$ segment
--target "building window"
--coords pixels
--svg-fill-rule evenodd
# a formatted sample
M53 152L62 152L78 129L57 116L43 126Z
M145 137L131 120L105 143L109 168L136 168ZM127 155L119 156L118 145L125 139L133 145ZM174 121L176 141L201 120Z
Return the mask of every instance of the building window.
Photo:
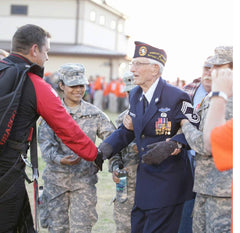
M27 15L28 13L28 6L26 5L11 5L11 15Z
M96 12L95 11L91 11L90 14L90 19L93 23L96 19Z
M104 25L105 23L105 16L101 15L99 21L100 25Z
M112 30L116 29L116 21L112 20L111 23L111 29L114 29Z
M124 24L120 23L118 25L118 30L119 32L123 32L123 25Z

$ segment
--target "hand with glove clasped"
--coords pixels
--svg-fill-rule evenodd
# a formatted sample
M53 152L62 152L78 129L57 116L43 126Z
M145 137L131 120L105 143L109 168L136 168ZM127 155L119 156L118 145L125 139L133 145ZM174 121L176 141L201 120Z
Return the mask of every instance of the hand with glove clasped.
M145 153L142 157L142 162L151 165L157 165L161 164L164 160L168 158L169 156L178 154L180 151L177 142L173 141L160 141L162 142L158 142L148 145L147 148L149 149L146 154Z
M98 149L98 151L96 159L94 161L95 165L97 166L100 171L102 171L102 166L104 161L103 160L103 156L102 152Z
M111 145L107 143L104 142L99 145L98 150L97 156L94 162L97 167L102 171L102 165L105 159L109 159L112 155L113 150Z

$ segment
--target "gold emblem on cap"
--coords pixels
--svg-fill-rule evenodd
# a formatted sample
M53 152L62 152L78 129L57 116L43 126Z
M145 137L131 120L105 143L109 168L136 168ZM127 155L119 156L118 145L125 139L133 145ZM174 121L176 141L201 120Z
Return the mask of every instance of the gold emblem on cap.
M141 46L139 49L139 55L141 56L145 56L147 53L147 48L145 46Z

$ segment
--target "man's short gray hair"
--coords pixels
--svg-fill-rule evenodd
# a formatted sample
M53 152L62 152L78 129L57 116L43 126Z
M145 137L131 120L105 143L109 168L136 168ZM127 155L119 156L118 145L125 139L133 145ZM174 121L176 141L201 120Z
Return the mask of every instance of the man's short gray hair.
M153 59L148 58L149 62L149 63L153 64L157 64L158 65L160 70L159 71L160 74L162 74L164 69L164 66L162 65L163 64Z

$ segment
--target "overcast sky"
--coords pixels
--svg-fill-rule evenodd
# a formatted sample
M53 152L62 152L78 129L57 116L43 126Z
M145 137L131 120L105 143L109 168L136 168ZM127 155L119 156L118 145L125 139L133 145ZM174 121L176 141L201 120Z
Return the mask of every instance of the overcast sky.
M132 44L134 40L142 41L165 50L168 56L168 58L163 76L165 79L174 80L178 77L189 82L194 79L201 76L203 62L206 58L214 53L215 46L224 45L233 45L233 0L144 0L107 0L107 4L111 4L128 16L128 21L126 27L126 33L131 36ZM129 56L133 56L133 51L129 51Z

